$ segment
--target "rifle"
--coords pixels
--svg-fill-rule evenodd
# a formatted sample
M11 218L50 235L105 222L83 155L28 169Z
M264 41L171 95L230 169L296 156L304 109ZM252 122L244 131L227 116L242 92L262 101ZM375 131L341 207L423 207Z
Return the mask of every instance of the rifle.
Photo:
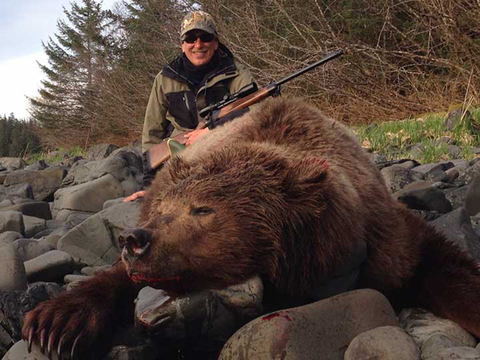
M340 50L328 54L322 59L293 74L292 74L277 82L272 83L263 88L258 90L257 85L253 83L245 86L236 93L231 95L227 95L224 99L217 103L206 107L198 113L205 120L199 123L196 129L201 129L207 127L210 129L214 128L217 122L222 118L234 112L248 108L248 107L261 101L268 97L280 94L280 89L281 85L321 65L342 55L344 53ZM162 143L151 147L146 153L147 165L150 170L156 168L171 157L177 155L185 146L186 140L183 133L174 137L165 139Z

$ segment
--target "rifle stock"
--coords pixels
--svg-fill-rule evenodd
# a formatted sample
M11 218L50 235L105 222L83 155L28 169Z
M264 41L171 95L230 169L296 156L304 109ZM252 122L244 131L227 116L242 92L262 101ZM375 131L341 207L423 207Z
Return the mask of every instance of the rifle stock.
M173 137L166 139L159 144L153 146L147 150L145 155L147 160L147 165L149 169L148 170L156 169L158 167L164 162L170 158L172 154L170 141L175 141L182 146L184 146L187 140L184 136L184 132Z

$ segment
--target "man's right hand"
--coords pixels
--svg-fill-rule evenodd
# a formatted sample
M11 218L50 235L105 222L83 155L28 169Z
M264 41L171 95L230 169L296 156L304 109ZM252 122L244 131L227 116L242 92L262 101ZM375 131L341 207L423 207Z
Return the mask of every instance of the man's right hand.
M145 196L145 191L140 191L136 192L127 197L122 201L126 202L130 202L133 201L137 199Z

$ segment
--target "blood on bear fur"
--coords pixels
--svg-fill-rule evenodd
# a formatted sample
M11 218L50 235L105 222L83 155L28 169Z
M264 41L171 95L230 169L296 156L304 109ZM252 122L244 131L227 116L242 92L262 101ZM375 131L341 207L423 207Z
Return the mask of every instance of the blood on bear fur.
M41 304L24 318L23 336L31 342L35 341L48 351L88 347L114 328L120 316L132 317L134 297L140 285L154 283L161 288L186 291L208 288L220 288L244 281L258 274L273 288L274 292L295 304L308 302L329 294L329 280L343 278L348 280L340 291L364 287L373 288L383 292L394 304L423 306L438 315L454 320L476 336L480 336L480 315L474 309L480 301L480 274L478 263L426 223L412 214L390 196L379 172L366 153L343 125L326 117L316 109L299 101L279 98L267 100L239 119L213 131L172 160L158 173L141 206L139 228L130 231L122 254L123 263L70 291Z

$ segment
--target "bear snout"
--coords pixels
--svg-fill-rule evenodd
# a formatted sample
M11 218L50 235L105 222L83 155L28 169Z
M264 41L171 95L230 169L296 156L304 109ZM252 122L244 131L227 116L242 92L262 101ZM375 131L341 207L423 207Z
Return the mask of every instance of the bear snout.
M132 229L126 229L120 234L118 239L120 247L124 247L124 252L126 251L129 255L135 258L139 258L145 254L150 245L151 236L150 232L144 229L140 228L134 228Z

